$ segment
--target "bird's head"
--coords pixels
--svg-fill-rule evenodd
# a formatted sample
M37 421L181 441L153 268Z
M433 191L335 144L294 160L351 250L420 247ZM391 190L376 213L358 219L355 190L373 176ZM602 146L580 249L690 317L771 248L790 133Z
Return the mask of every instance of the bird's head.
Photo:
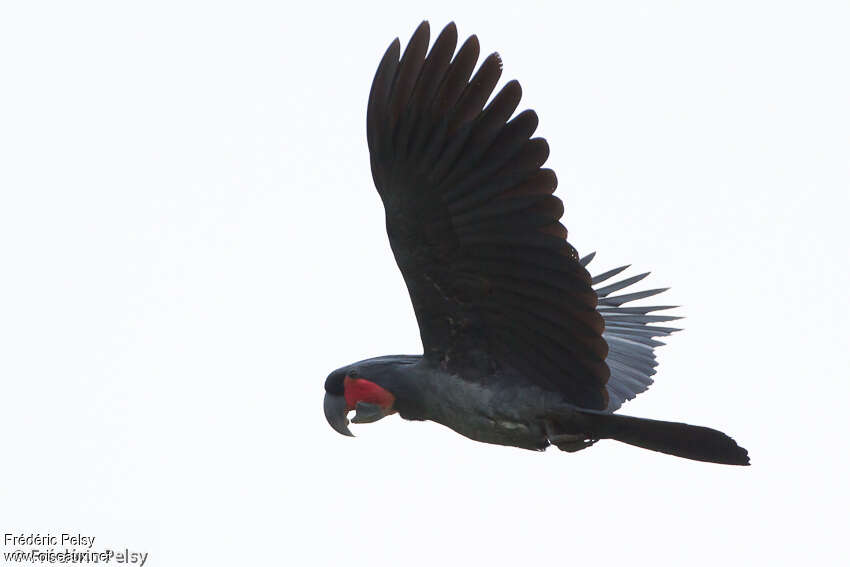
M371 423L395 412L396 397L389 389L381 372L370 373L368 366L355 365L336 370L329 375L325 382L324 412L328 422L334 430L343 435L353 436L348 427L348 412L357 411L351 423Z

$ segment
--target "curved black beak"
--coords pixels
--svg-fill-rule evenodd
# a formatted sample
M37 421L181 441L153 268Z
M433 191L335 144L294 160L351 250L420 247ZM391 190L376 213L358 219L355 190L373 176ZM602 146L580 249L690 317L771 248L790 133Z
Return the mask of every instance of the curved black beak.
M324 399L324 411L327 421L334 430L343 435L348 436L354 436L350 431L348 427L349 421L347 417L347 405L344 397L340 395L333 395L326 392Z

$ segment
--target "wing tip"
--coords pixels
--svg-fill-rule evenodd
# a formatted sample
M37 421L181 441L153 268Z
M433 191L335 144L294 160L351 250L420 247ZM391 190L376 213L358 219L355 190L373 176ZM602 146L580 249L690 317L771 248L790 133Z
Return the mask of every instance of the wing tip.
M490 58L495 58L496 61L498 65L499 72L501 73L503 70L503 60L499 52L493 52L487 57Z
M441 39L445 42L447 40L442 38L451 38L451 42L456 45L458 36L458 32L457 27L454 21L450 21L441 31L438 37L438 40Z
M480 43L478 38L476 34L471 34L465 41L461 48L462 50L465 48L474 50L476 54L476 58L477 60L477 55L480 51Z
M396 54L395 55L395 59L398 59L400 52L400 41L399 37L395 37L388 47L385 52L384 59L392 53Z
M579 261L582 266L585 267L592 261L596 254L596 251L594 251L590 253L581 258Z

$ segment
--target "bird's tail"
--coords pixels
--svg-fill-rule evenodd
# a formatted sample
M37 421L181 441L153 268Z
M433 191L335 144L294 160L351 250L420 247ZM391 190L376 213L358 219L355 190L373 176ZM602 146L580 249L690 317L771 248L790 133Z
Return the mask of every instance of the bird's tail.
M589 437L595 439L611 439L647 449L694 460L733 465L749 465L748 452L726 434L710 428L682 423L661 421L614 414L579 411L576 417L576 425Z

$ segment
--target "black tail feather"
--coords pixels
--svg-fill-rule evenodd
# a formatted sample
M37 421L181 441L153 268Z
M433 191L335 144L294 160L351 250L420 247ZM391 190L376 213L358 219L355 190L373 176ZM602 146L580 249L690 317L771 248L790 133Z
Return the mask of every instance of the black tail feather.
M585 434L592 438L611 439L647 449L693 460L734 465L749 465L748 452L726 434L710 428L682 423L653 420L622 415L579 412L579 424Z

